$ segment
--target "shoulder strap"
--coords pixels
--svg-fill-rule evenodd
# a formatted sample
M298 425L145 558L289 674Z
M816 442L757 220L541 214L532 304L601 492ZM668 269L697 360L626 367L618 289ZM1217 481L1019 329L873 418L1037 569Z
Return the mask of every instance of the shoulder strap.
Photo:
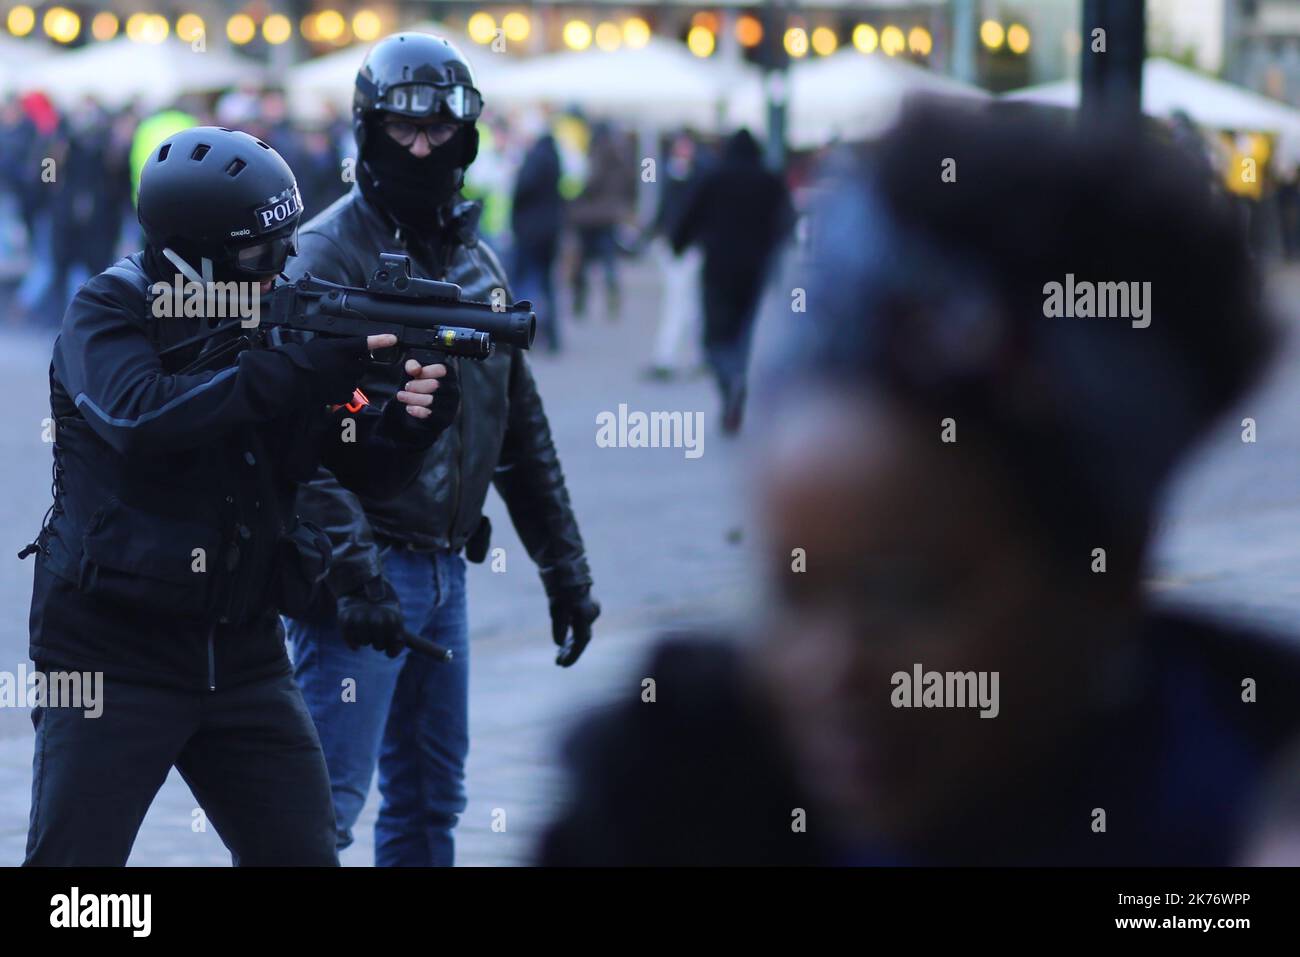
M105 274L111 275L123 280L144 295L148 293L149 283L148 278L141 266L131 257L126 257L104 270Z
M121 259L104 270L104 274L112 276L125 282L140 295L144 307L140 316L143 326L155 348L160 348L162 344L158 322L149 321L150 288L151 284L148 276L135 256L129 256Z

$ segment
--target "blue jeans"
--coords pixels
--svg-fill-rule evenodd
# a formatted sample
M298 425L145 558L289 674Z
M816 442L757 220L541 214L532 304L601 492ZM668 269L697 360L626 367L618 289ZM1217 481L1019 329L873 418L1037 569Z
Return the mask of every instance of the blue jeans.
M352 830L364 804L377 766L382 800L375 831L375 866L451 866L454 861L453 830L465 805L464 770L468 749L468 629L464 558L451 552L419 553L388 546L382 554L385 576L399 596L407 629L453 652L453 661L440 663L405 649L396 659L368 646L354 651L342 640L336 622L285 621L296 678L316 725L328 768L338 829L338 849L352 845Z
M553 284L554 250L523 249L517 247L514 262L514 269L511 274L513 292L520 299L526 299L532 301L537 319L537 333L547 349L557 352L561 344Z

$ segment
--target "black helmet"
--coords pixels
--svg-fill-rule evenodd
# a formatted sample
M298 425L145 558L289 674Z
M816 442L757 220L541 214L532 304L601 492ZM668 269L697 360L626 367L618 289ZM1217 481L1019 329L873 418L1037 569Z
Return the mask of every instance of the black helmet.
M483 102L468 60L450 41L432 34L416 32L403 32L386 37L371 48L357 74L353 104L353 127L358 149L363 157L371 124L385 113L411 117L429 117L440 115L447 121L468 127L458 165L463 169L477 156L478 136L474 125L481 114Z
M170 249L197 270L201 259L212 260L214 278L223 279L262 277L280 273L288 256L296 252L297 229L303 210L294 174L282 157L267 144L246 133L223 128L197 127L170 136L153 150L142 169L138 195L137 216L149 243L159 250Z

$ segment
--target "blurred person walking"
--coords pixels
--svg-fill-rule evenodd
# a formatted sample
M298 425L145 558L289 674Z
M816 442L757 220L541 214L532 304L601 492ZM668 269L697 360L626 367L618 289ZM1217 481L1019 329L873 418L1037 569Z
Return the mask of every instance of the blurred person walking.
M612 126L603 120L594 125L588 150L585 182L579 195L572 200L567 211L568 222L575 228L579 249L572 276L573 310L574 318L585 318L588 301L588 272L594 264L603 272L605 291L605 313L610 320L617 320L621 307L621 296L617 260L619 253L616 229L631 217L635 201L636 179Z
M20 170L18 193L22 218L26 226L28 241L28 266L15 293L16 313L19 319L37 321L47 325L57 322L59 314L49 315L47 310L52 300L58 300L53 291L55 279L55 234L54 211L59 159L65 148L63 120L47 96L39 92L30 92L20 99L24 120L18 127L19 138L15 154Z
M1231 206L1184 151L1130 134L1076 133L1030 117L925 104L911 107L875 149L839 170L814 221L806 255L783 280L808 291L808 312L772 309L771 355L762 358L764 450L753 468L771 599L747 644L689 637L666 644L638 674L653 675L661 692L653 706L632 695L586 723L568 749L573 797L544 840L541 862L562 865L1227 865L1245 856L1259 799L1300 731L1300 657L1293 638L1228 625L1204 612L1160 610L1143 592L1153 524L1172 474L1260 375L1276 335L1261 309L1260 284ZM1078 318L1052 304L1070 274L1093 283L1144 276L1123 308ZM944 183L937 170L948 156L961 157L960 181Z
M525 154L516 179L511 207L511 226L514 242L514 278L516 295L534 303L541 340L549 352L558 352L561 346L559 319L554 290L553 277L564 218L564 203L560 193L561 161L554 137L543 121L536 130L536 136Z
M104 270L114 261L129 193L129 177L126 154L114 141L110 117L97 102L89 98L68 116L66 137L60 153L58 188L53 193L52 213L54 224L52 251L53 274L45 308L51 317L60 316L77 288L88 278Z
M682 131L672 136L664 166L655 218L646 233L653 238L655 256L661 272L662 299L651 364L647 372L648 378L665 380L673 378L679 370L693 368L697 364L689 354L684 358L679 357L683 349L695 350L699 339L701 302L700 295L700 272L704 255L694 245L678 252L674 249L670 238L685 212L693 180L701 173L696 141L688 132Z
M679 254L695 244L703 251L702 298L704 350L722 397L722 430L731 435L740 429L745 399L745 382L751 330L773 252L792 226L793 214L789 194L781 177L765 168L759 146L748 130L742 128L729 139L720 160L696 179L670 237L673 250Z

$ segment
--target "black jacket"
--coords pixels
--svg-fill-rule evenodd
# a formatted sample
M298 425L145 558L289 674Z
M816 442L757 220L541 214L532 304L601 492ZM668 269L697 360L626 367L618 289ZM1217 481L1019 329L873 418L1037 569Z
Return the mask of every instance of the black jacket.
M1300 735L1300 714L1292 692L1300 678L1300 658L1292 639L1256 634L1181 615L1155 613L1148 619L1133 667L1135 693L1129 706L1063 735L1052 759L1013 779L992 782L984 797L972 794L959 817L908 846L860 845L835 841L824 824L827 817L801 789L770 712L745 665L745 651L736 641L679 639L665 643L637 673L656 679L659 701L627 700L585 721L567 747L572 799L544 836L538 862L556 866L680 865L1219 866L1237 863L1260 813L1259 800ZM1094 806L1107 809L1107 833L1101 837L1088 826ZM1243 703L1241 681L1248 676L1258 681L1258 701ZM792 810L805 810L806 831L792 828Z
M487 526L482 510L490 483L496 487L531 558L538 564L546 591L591 584L584 549L540 398L524 354L503 345L488 360L458 362L462 400L457 419L427 454L418 480L401 495L391 499L347 491L329 471L322 471L303 492L302 513L326 530L334 549L329 581L334 595L343 595L382 573L379 550L384 541L419 551L460 550L477 534L470 557L480 561L487 548ZM290 261L291 276L306 272L349 285L364 285L377 266L379 253L404 251L411 257L413 275L460 284L465 299L488 301L496 288L509 292L505 274L493 251L474 234L476 204L461 203L447 210L439 241L428 243L403 233L358 186L301 229L299 255ZM370 374L360 387L373 402L387 400L407 380L400 362Z
M696 243L704 253L703 281L727 289L760 286L770 257L793 223L791 200L782 178L764 166L760 149L750 134L742 129L732 136L719 160L703 165L692 182L669 229L669 239L677 253Z
M260 343L210 371L181 373L202 346L187 347L165 362L159 352L201 331L199 318L154 318L145 298L151 283L168 278L140 252L87 281L71 303L55 344L50 372L56 499L36 544L39 555L32 609L30 655L41 665L102 670L109 674L185 687L235 684L288 668L275 614L308 608L328 561L328 542L320 531L297 521L296 490L325 461L346 485L378 497L395 493L413 480L422 452L437 436L404 414L399 404L382 413L379 404L355 416L355 434L349 436L341 420L347 413L330 411L313 353L300 342Z
M548 133L537 140L526 153L517 175L511 206L511 226L516 248L543 260L550 260L555 256L564 216L564 201L559 191L561 175L561 162L553 136Z

